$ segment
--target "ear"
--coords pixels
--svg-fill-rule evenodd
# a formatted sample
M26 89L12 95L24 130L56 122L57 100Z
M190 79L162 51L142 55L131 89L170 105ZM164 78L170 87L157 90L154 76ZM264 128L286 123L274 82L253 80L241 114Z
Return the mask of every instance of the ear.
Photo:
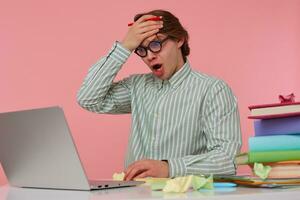
M182 38L178 40L177 43L177 47L180 48L181 48L181 47L183 44L185 40L186 39Z

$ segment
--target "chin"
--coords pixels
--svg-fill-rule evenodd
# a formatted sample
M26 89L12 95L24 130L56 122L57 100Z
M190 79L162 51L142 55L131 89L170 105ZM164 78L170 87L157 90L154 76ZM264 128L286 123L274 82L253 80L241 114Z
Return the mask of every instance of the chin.
M171 78L169 77L160 77L161 80L169 80Z

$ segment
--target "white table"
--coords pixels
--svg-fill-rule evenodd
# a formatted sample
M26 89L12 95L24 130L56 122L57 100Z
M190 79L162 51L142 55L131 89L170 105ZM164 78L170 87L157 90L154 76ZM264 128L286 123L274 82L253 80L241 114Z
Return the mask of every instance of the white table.
M164 193L160 191L151 191L148 186L141 186L124 188L93 191L81 191L59 190L33 189L11 187L7 185L0 187L0 200L71 200L99 200L106 199L104 200L117 199L188 199L231 200L253 200L257 199L268 200L300 200L300 187L285 189L273 189L251 188L240 187L232 188L234 191L218 191L210 190L198 192L196 191L191 191L183 194L173 193Z

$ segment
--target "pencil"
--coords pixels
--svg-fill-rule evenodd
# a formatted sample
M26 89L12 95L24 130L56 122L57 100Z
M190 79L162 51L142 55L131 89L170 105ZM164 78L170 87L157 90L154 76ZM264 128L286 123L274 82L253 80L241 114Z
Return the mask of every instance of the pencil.
M161 20L161 17L157 17L159 16L155 17L149 18L144 21L147 21L152 20L153 21L157 21ZM131 26L135 23L133 22L131 23L129 23L128 26Z

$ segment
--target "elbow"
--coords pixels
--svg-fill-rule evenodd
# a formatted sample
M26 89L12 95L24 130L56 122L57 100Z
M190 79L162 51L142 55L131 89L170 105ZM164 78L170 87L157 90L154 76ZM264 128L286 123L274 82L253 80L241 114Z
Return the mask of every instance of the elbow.
M235 165L233 161L229 161L227 162L222 164L220 163L216 165L216 170L215 174L220 175L232 175L236 174L236 169Z
M213 166L212 172L213 174L220 175L232 175L236 174L236 167L234 161L231 157L224 155L221 157L213 159L212 163L214 167Z
M78 93L76 97L76 99L77 103L80 107L85 108L86 106L85 100L83 99L79 93Z
M92 109L96 106L93 106L93 102L90 102L92 101L84 98L78 94L76 100L78 105L84 109L89 111L93 111L95 109Z
M103 110L102 102L101 101L97 101L93 100L85 99L77 97L77 104L82 108L88 111L96 113L104 113Z
M83 100L78 100L77 98L77 102L80 107L86 110L91 112L100 113L98 110L99 110L99 107L96 105L94 105Z
M85 104L83 100L77 98L77 104L81 107L85 109L86 109L87 106Z

